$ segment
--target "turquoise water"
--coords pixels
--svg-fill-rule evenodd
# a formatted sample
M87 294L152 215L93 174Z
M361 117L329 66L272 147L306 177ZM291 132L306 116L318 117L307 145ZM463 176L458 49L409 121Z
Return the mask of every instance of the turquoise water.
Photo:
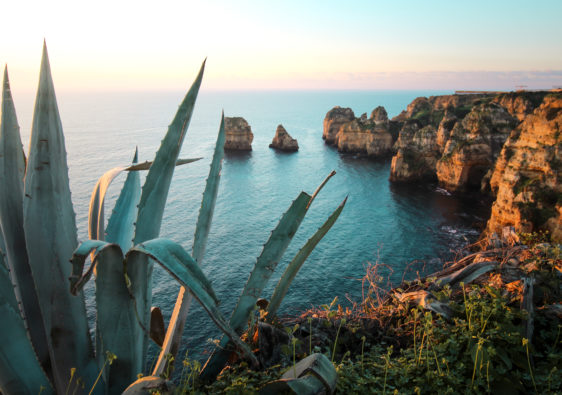
M341 155L322 141L322 123L326 112L336 105L353 108L357 116L380 105L384 105L391 117L398 114L414 97L448 92L392 91L352 92L209 92L201 91L181 157L204 157L202 161L176 168L160 235L177 241L189 250L223 107L226 116L242 116L248 120L255 135L252 153L226 154L214 218L203 266L222 302L222 310L229 316L269 233L301 190L311 193L333 169L337 172L315 201L263 296L269 297L277 280L288 262L330 213L349 195L348 203L337 223L311 255L292 285L281 311L294 313L311 306L329 302L337 295L341 299L361 300L361 280L368 264L385 263L383 271L395 283L402 279L405 267L409 267L408 277L438 269L453 251L479 235L475 224L483 222L488 212L478 199L452 197L432 185L391 185L388 181L390 163L363 159L350 155ZM71 184L80 240L87 239L86 225L89 196L97 180L106 170L129 162L137 144L141 161L152 159L182 97L182 92L137 92L133 93L58 94L59 106L66 138ZM206 348L206 339L219 336L213 324L201 309L194 308L188 322L185 336L191 350L199 352ZM154 303L162 308L166 319L171 313L179 286L162 270L157 270L154 279ZM278 153L268 147L279 122L299 141L300 150L296 153ZM18 98L15 85L14 92L24 143L28 144L33 97ZM110 191L106 212L111 210L125 176L120 176ZM91 286L87 291L90 320L95 320Z

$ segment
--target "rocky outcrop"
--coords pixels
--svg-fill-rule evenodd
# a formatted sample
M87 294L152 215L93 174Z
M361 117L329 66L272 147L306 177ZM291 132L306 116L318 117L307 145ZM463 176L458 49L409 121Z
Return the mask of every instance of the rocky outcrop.
M439 148L437 142L437 132L434 126L430 125L420 128L420 124L415 121L407 121L401 130L400 135L395 145L397 153L392 159L390 181L406 181L428 179L435 179L435 167L440 155Z
M491 189L496 197L487 226L487 232L498 232L506 225L514 226L518 232L530 232L541 228L549 230L553 241L562 243L562 187L560 183L562 176L562 94L552 94L545 97L541 105L519 125L506 142L496 163L490 181Z
M390 121L399 125L400 129L398 138L394 148L395 154L392 159L390 180L394 182L403 182L438 179L436 166L444 151L453 129L459 119L463 118L473 107L479 103L491 101L492 96L479 94L481 95L448 95L417 98L408 105L407 109Z
M349 108L343 108L336 106L326 114L324 121L323 128L323 138L327 144L334 144L337 134L339 130L342 125L355 119L354 112Z
M269 147L277 149L284 151L298 151L299 148L297 140L291 137L283 126L280 124L277 128L275 135Z
M324 131L323 136L327 144L335 145L340 152L358 153L373 157L380 157L389 156L395 139L391 132L391 127L386 110L380 106L373 110L369 119L366 113L356 119L353 112L350 108L343 109L337 106L328 112L324 121Z
M504 108L494 103L477 105L461 122L457 122L451 132L444 149L443 154L436 165L436 174L440 184L445 188L451 191L460 191L468 189L480 189L483 178L488 171L494 165L504 143L517 124L517 120L510 115Z
M226 138L224 148L226 150L231 150L248 151L252 150L253 132L252 134L251 128L247 121L241 117L225 117L225 128Z

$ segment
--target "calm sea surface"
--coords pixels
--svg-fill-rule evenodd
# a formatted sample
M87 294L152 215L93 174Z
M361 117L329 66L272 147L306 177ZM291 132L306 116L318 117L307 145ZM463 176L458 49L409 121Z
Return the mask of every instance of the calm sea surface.
M361 280L368 264L385 263L383 274L389 274L393 283L401 281L406 265L410 268L408 276L439 269L456 248L477 237L476 224L484 220L487 212L480 201L449 196L434 186L393 186L388 181L390 163L372 161L348 155L343 156L322 141L322 124L325 114L334 106L351 107L358 116L382 104L392 118L416 97L450 92L406 91L311 92L307 91L275 92L213 92L201 91L180 157L205 157L201 161L176 168L160 235L180 243L190 251L201 198L223 109L226 116L243 116L250 124L254 133L253 152L226 156L213 223L204 260L204 269L221 301L224 313L228 317L271 230L301 190L311 193L333 169L337 172L315 201L263 295L268 298L285 267L298 250L348 194L349 200L338 221L309 258L294 281L280 312L294 313L314 305L330 302L335 297L357 301L361 299ZM87 240L87 213L90 194L98 178L110 168L129 163L138 145L140 161L152 160L184 92L137 92L131 93L57 94L66 139L71 185L80 241ZM190 314L185 334L190 352L198 353L209 346L205 340L220 336L202 309L195 307ZM166 319L171 313L179 286L162 270L156 270L154 278L154 304L162 308ZM13 87L23 141L27 151L34 97L18 96L17 85ZM280 122L299 141L300 150L296 153L278 153L268 147ZM106 214L111 211L125 176L121 175L115 182L106 201ZM86 294L90 318L94 322L93 291L90 285Z

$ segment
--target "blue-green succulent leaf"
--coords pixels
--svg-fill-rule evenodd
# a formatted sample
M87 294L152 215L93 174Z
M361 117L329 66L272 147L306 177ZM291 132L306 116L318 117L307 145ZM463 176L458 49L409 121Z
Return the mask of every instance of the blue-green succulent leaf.
M283 375L281 379L270 383L263 387L259 394L279 393L312 394L324 393L331 394L335 392L337 381L337 372L334 366L326 356L320 353L316 353L310 355L297 363L294 367L290 369Z
M132 239L134 232L134 223L136 219L138 203L140 199L140 193L141 189L140 182L140 176L138 171L130 171L127 175L126 179L109 220L106 231L106 241L118 244L122 251L128 251L132 246ZM133 165L138 162L138 150L135 150L133 161Z
M208 313L210 317L215 323L236 346L241 349L248 358L257 366L257 360L247 345L240 340L237 333L231 328L223 317L218 307L218 300L215 295L210 283L192 257L178 244L170 240L162 238L158 238L137 245L127 253L127 260L135 255L143 254L151 258L157 262L177 280L183 287L187 288L194 297ZM127 267L130 268L132 264L128 263Z
M224 153L225 134L224 123L224 112L221 119L217 140L215 145L215 149L208 176L197 223L192 250L193 257L197 263L201 264L203 257L211 225L215 205L219 187L220 175ZM179 292L162 347L154 370L152 375L159 376L164 372L169 361L169 354L175 358L179 349L185 323L191 302L192 296L183 286Z
M2 319L2 332L3 340L0 346L0 392L7 394L34 394L41 393L40 388L44 388L43 393L53 394L52 388L39 362L28 338L24 323L21 317L9 273L4 263L4 256L0 250L0 315Z
M107 350L118 356L111 366L107 366L104 377L107 384L107 394L121 394L127 386L136 379L138 374L143 372L143 344L134 337L138 332L140 326L135 304L129 293L127 286L123 263L124 259L122 252L118 245L111 244L96 255L96 303L98 312L96 318L96 353L98 364L101 369Z
M307 258L327 232L329 231L338 218L346 203L347 196L340 205L330 216L325 222L306 243L299 251L287 267L284 273L278 283L267 307L268 317L270 319L274 317L283 299L287 293L291 283Z
M245 286L230 320L230 326L238 333L242 332L260 295L299 226L307 211L311 196L302 191L289 209L283 216L269 238L264 247ZM214 379L224 366L230 354L227 338L223 337L220 343L206 363L201 374L202 378L207 381Z
M136 217L137 206L140 196L140 177L137 172L143 170L148 170L153 163L148 161L136 165L136 160L133 165L117 167L106 172L98 181L95 186L91 196L89 209L88 228L90 239L104 240L104 204L105 196L110 185L116 177L124 171L129 171L128 179L132 179L125 189L127 202L133 204L132 198L134 198L134 207L124 206L130 210L130 215ZM132 243L132 235L134 219L130 226L132 230L128 230L120 235L127 240L128 249ZM194 162L202 158L196 158L192 159L181 159L176 162L176 166ZM116 229L115 232L122 230L128 225L124 222L123 229ZM136 182L139 187L133 186ZM125 201L120 203L124 205Z
M69 294L67 284L71 269L68 260L77 245L76 226L69 185L64 138L50 70L46 46L44 46L40 77L33 118L29 158L25 180L24 196L24 228L26 239L28 257L37 291L48 343L51 361L57 361L52 365L55 390L60 393L64 392L70 377L71 368L76 368L76 374L83 378L86 386L91 386L97 375L87 320L84 298L82 293L76 297Z
M198 75L182 102L163 140L152 165L149 170L147 177L142 189L134 240L135 245L147 240L153 239L158 237L164 209L176 162L178 157L188 128L203 75L205 63L204 61Z
M79 245L77 249L73 253L70 262L72 265L72 272L69 277L70 285L70 293L73 295L78 295L82 290L85 284L91 277L93 273L97 262L93 259L98 252L110 244L108 242L100 240L87 240ZM92 257L93 261L90 267L84 274L84 266L86 258L93 251Z
M164 138L148 173L142 189L133 241L134 245L158 237L165 205L174 169L191 117L203 75L205 63L204 61L198 75L182 102ZM137 307L145 328L149 327L150 317L150 309L152 305L152 262L143 255L137 255L131 258L134 262L130 262L132 267L128 272L131 282L135 284L133 288L136 298ZM147 332L137 334L137 340L143 342L143 349L146 353L148 346L148 339ZM143 296L135 294L144 292Z
M304 192L301 193L282 218L276 228L272 233L254 267L231 318L231 326L239 332L243 331L250 314L268 281L301 223L306 213L311 196Z
M7 256L6 264L10 269L14 278L16 298L21 302L21 312L25 321L29 322L30 336L42 367L48 368L49 362L49 355L46 338L46 333L41 316L36 288L31 273L26 247L26 242L23 224L23 181L25 172L26 162L21 142L20 133L6 67L4 73L0 127L0 236L5 242L4 250Z

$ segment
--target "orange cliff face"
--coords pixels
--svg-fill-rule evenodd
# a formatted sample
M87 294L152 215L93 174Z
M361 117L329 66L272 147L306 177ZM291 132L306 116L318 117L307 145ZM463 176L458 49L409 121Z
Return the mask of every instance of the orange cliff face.
M531 115L527 115L524 120L514 131L504 145L491 177L490 186L496 197L487 227L487 232L499 232L503 226L512 225L520 232L529 232L541 228L548 229L554 242L562 242L562 187L560 183L562 172L562 94L552 94L546 96L541 104Z
M472 95L448 95L417 98L408 105L407 109L391 120L400 124L400 131L394 149L396 153L392 160L390 176L390 180L394 182L407 182L421 180L437 180L436 166L441 158L454 127L476 104L485 100L490 101L493 96L478 94Z
M504 143L518 122L502 107L494 103L474 106L471 111L461 122L457 122L451 132L444 149L443 153L436 166L436 174L440 185L451 191L461 191L469 189L480 189L484 176L493 166L499 154Z

